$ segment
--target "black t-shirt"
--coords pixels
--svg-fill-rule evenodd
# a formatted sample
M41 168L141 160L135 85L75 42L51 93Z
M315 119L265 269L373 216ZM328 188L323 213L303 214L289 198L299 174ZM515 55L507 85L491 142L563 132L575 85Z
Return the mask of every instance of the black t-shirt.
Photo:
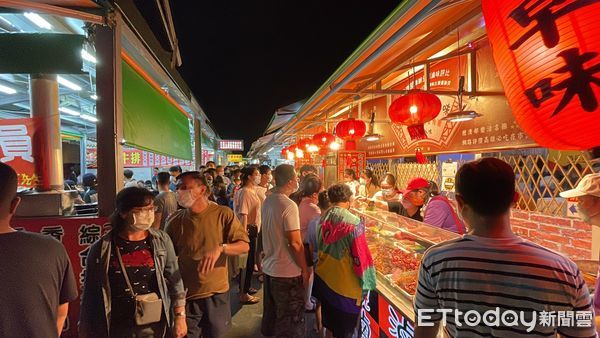
M130 282L133 288L133 293L137 295L145 294L154 292L159 294L158 284L152 246L152 237L149 235L146 239L139 241L129 241L117 236L114 237L114 241L119 248ZM118 326L125 325L133 325L134 319L135 304L124 277L116 253L116 249L114 245L111 251L109 270L109 278L112 302L111 306L112 312L111 319L111 323Z
M23 231L4 233L0 235L0 303L4 307L0 313L0 336L7 337L26 337L30 338L41 337L58 337L56 322L58 305L77 300L78 292L72 266L64 246L51 236Z
M414 215L410 216L409 216L408 212L401 203L400 201L389 201L388 204L388 211L393 212L405 217L413 219L419 221L423 222L423 218L421 215L421 207L418 208Z

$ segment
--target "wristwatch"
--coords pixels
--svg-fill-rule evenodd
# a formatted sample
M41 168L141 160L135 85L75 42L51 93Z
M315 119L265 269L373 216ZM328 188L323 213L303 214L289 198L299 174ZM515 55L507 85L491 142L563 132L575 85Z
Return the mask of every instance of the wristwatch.
M227 246L227 245L228 244L224 243L220 246L222 246L222 253L225 254L225 250Z
M182 312L175 312L174 316L175 315L177 317L184 317L186 316L185 311L180 311Z

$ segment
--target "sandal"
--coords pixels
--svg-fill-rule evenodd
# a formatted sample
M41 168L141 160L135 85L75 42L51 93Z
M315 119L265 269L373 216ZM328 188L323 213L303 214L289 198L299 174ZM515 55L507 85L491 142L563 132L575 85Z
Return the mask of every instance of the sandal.
M253 295L257 293L259 291L256 289L251 287L250 289L249 287L248 293L249 295Z
M247 294L247 298L243 296L241 297L240 298L240 303L243 304L249 305L252 304L256 304L260 302L260 298L254 296L248 295ZM246 298L247 299L242 299L242 298Z

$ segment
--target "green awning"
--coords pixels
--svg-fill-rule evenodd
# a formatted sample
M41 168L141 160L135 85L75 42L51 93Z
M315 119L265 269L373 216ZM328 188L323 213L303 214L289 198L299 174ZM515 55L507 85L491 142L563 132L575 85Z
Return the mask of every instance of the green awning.
M123 134L127 145L160 154L171 156L179 159L192 160L191 137L188 118L162 94L150 84L128 64L124 60L122 64L123 100Z

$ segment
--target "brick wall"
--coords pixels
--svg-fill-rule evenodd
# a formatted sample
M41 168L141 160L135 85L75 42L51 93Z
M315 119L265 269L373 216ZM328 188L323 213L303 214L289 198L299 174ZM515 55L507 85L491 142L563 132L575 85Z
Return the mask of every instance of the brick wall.
M568 256L572 259L590 259L592 246L592 226L578 219L565 218L513 209L511 216L511 223L514 232L524 238L548 248L564 254Z

